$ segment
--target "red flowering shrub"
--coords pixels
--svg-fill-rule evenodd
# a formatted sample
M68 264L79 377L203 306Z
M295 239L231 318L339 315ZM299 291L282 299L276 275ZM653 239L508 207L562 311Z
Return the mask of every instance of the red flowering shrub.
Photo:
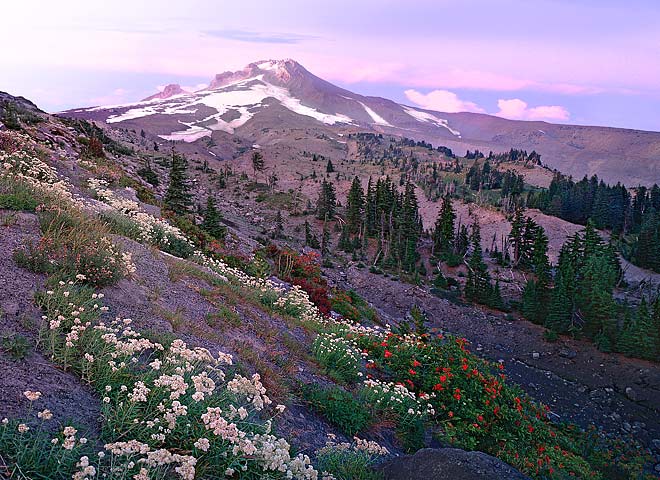
M276 246L271 244L266 248L266 254L275 262L275 272L279 278L300 287L309 295L310 299L324 315L328 315L331 310L331 304L329 296L329 292L326 280L321 276L320 261L320 257L317 253L313 252L301 255L294 251L289 249L280 249Z
M404 385L419 396L429 395L428 399L435 411L434 422L441 427L444 439L460 448L481 450L498 457L526 473L539 478L561 478L565 475L573 475L582 478L594 478L595 473L558 427L547 419L547 407L533 402L517 387L505 383L505 376L500 371L503 367L472 355L467 349L467 340L459 338L423 335L414 342L413 337L390 334L384 342L367 336L358 339L360 347L376 362L376 367L369 372L373 376L380 374Z

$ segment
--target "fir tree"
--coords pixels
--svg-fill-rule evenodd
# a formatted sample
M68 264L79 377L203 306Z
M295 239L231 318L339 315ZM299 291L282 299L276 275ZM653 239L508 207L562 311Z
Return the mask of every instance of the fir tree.
M483 260L483 255L481 245L481 241L479 224L476 221L472 226L471 247L471 251L467 265L468 271L464 294L467 299L478 303L487 304L491 298L491 290L490 277L486 265Z
M154 170L152 169L150 160L147 157L144 167L138 170L136 173L148 183L155 187L156 187L160 184L158 176Z
M433 249L435 254L445 254L451 252L454 247L454 235L456 215L452 206L450 195L444 195L440 211L436 221L433 236L433 240L434 244Z
M317 217L322 220L328 220L334 218L336 211L336 196L334 186L332 183L323 179L320 189L317 204Z
M351 241L348 226L345 224L342 229L340 237L338 243L338 248L343 251L349 253L353 252L353 242Z
M321 247L321 254L324 258L329 254L330 240L330 233L328 227L327 216L323 224L322 236Z
M215 238L220 240L224 239L226 232L225 226L221 224L222 214L217 210L215 200L210 194L207 199L206 209L204 211L204 215L202 225L202 229Z
M304 225L305 233L305 245L310 247L311 248L318 249L320 246L319 242L315 235L311 232L311 228L308 222L306 220Z
M330 159L329 159L326 166L326 173L333 173L335 170L333 165Z
M356 176L353 181L347 197L346 217L346 221L349 233L354 235L359 233L363 221L364 205L364 192L362 186L358 177Z
M457 238L455 242L455 246L454 250L456 254L462 257L466 254L469 247L469 235L467 227L464 225L460 225L459 232Z
M601 255L591 254L586 261L579 284L577 302L583 321L582 331L584 335L595 340L601 349L608 351L612 350L615 344L616 329L615 310L615 305L612 295L612 290L615 280L615 273L606 258Z
M187 172L188 163L185 157L172 151L172 156L168 188L163 200L167 210L179 214L186 214L192 204L192 196L190 192L191 189L188 181Z
M254 174L255 182L257 181L257 174L265 170L265 162L262 153L258 151L254 151L251 158L252 162L252 166Z

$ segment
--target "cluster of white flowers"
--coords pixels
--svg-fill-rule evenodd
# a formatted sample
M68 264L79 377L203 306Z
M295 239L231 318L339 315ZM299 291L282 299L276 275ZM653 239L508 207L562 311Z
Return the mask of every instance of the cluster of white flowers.
M407 416L416 417L424 417L435 413L432 405L425 402L409 390L402 383L385 382L374 379L369 379L364 381L366 399L378 409L391 410Z
M318 334L312 345L312 352L322 365L327 368L331 368L339 373L352 377L362 376L362 372L360 372L360 365L366 353L361 352L353 338L347 338L339 334L332 332Z
M167 244L170 236L178 239L187 243L194 249L194 244L189 240L181 230L171 225L167 221L155 217L143 211L137 202L122 197L115 194L109 187L105 180L92 178L88 180L88 187L96 194L97 198L107 205L115 212L125 216L134 222L140 231L140 241L150 244L159 245Z
M83 313L101 310L88 307L90 303L100 301L96 293L86 299L75 293L75 285L61 283L46 297L53 302L50 315L58 319L58 326L48 332L63 339L62 349L56 349L58 355L70 360L77 355L83 365L91 371L102 371L111 378L124 379L129 371L134 373L136 364L148 366L147 375L138 377L130 384L115 387L105 382L104 416L126 422L132 428L145 428L150 442L128 441L109 444L105 447L112 455L124 457L136 467L147 468L137 475L148 475L152 468L169 466L182 479L194 479L196 463L215 448L224 448L234 464L240 463L242 468L258 468L264 471L278 471L293 479L317 480L318 476L308 457L301 455L293 457L287 442L270 434L270 422L255 430L257 416L252 414L272 404L258 374L248 377L237 375L226 382L223 368L233 362L232 356L222 353L215 356L207 349L190 347L178 338L168 347L144 338L132 328L130 319L116 318L108 323L86 321ZM186 425L201 425L213 436L191 439L196 450L189 456L162 448L182 423ZM70 449L76 445L75 428L66 427L61 448ZM205 413L192 416L190 406L205 401ZM86 466L80 465L80 479L84 478ZM32 392L26 392L31 399L37 396ZM159 352L158 358L151 359L154 352ZM66 302L64 310L58 301Z
M80 470L72 476L73 480L86 480L91 479L95 477L97 472L94 466L90 465L88 456L82 456L79 461L76 465Z
M335 434L328 434L328 438L324 447L316 451L318 455L336 450L341 451L348 451L363 452L377 456L386 456L390 454L389 450L376 442L358 438L359 437L353 437L353 443L345 442L337 443Z
M254 373L250 379L237 374L234 379L227 383L227 389L233 393L245 396L251 403L255 410L261 410L266 406L272 403L271 399L266 394L266 389L260 381L261 377L258 373Z
M55 200L68 202L77 205L81 205L81 201L72 195L69 183L59 178L56 170L35 156L23 151L19 151L12 153L0 152L0 177L7 177L16 182L23 182L41 194Z

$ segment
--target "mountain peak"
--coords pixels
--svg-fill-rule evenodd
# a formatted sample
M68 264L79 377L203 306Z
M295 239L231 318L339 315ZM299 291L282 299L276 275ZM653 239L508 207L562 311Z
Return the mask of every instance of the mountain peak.
M188 93L178 84L168 84L163 90L142 100L142 101L146 101L158 99L166 99L179 94Z
M228 71L215 75L209 85L208 89L213 89L220 88L236 81L242 81L262 75L266 78L276 83L286 84L296 77L299 77L309 73L301 64L294 60L288 58L279 60L271 59L254 62L250 63L241 70L233 72Z

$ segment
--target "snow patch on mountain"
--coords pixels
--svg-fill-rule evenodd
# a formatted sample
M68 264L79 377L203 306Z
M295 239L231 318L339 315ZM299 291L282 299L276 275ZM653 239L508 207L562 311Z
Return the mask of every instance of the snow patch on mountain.
M421 122L433 123L437 125L445 128L451 132L454 135L460 138L462 133L450 127L447 120L437 117L434 115L427 112L421 111L402 105L402 107L406 113Z
M364 108L367 113L371 117L375 124L392 127L392 125L379 115L373 110L361 102L357 102Z
M204 90L191 94L178 95L165 99L157 99L110 107L117 109L129 108L121 113L107 117L107 123L116 123L153 115L165 115L194 114L204 105L213 109L217 112L197 122L179 122L189 128L159 136L167 140L181 140L192 142L204 136L210 136L215 129L231 133L251 119L259 108L264 108L264 100L271 98L276 100L284 107L295 113L313 118L328 125L342 124L355 124L354 120L346 115L325 113L303 104L300 99L292 96L288 89L265 82L263 74L258 76L233 82L220 88L212 90ZM375 122L382 125L389 125L384 119L363 105ZM228 121L222 120L222 116L231 111L238 113L238 118ZM87 111L94 111L100 108L92 108Z

